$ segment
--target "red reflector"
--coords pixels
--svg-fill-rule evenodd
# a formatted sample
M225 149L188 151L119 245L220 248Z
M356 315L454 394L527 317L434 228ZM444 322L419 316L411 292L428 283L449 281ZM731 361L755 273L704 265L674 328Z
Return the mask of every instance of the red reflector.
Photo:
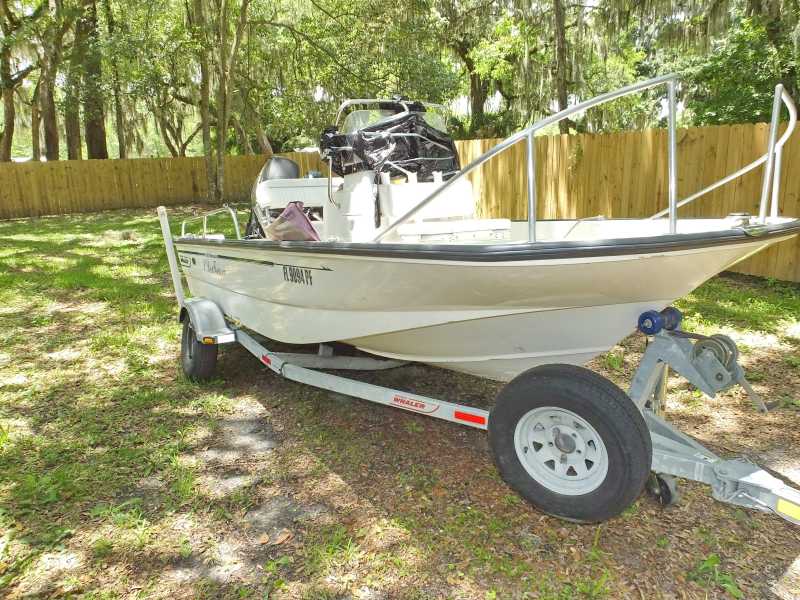
M261 361L266 365L271 365L271 361L270 357L266 354L264 354L263 356L262 354Z
M486 425L486 417L483 416L456 410L454 413L455 418L463 421L470 422L482 425Z

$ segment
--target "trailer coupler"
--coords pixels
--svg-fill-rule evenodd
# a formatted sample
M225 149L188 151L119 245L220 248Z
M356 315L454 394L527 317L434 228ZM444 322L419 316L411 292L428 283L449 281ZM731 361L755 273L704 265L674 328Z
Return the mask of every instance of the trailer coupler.
M738 361L739 352L734 341L724 335L704 336L679 331L680 313L671 308L658 314L650 310L639 318L639 329L652 337L632 381L629 395L643 414L651 434L653 450L652 467L654 474L653 491L665 505L677 500L676 476L710 485L714 499L731 504L774 513L795 524L800 524L800 492L746 459L724 460L687 435L678 430L661 417L666 388L667 371L671 368L711 398L737 384L744 388L757 410L767 413L767 407L745 379L744 372ZM664 314L663 320L655 315Z

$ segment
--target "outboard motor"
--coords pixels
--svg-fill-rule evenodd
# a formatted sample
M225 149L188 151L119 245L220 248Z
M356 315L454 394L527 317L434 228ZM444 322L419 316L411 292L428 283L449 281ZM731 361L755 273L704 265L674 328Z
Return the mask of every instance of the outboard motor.
M267 223L267 215L264 211L267 207L260 207L258 201L259 186L264 182L272 180L291 179L298 179L300 172L299 165L293 160L278 156L273 156L265 162L251 190L251 214L246 227L246 238L259 238L264 236L263 230Z
M300 170L298 164L294 161L284 157L274 156L267 160L258 177L258 182L279 179L295 179L299 178Z

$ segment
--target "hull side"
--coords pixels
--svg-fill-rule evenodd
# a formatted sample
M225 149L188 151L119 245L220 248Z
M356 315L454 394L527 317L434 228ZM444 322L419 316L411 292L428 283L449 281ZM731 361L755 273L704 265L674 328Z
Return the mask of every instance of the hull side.
M221 248L205 251L190 243L175 242L191 293L216 301L227 315L268 338L290 343L347 342L374 354L425 363L505 381L530 367L555 362L582 364L612 347L634 329L638 315L646 309L660 309L699 286L709 278L776 241L752 239L744 243L662 253L492 263L402 259L342 255L316 255L270 249Z
M671 301L665 298L646 302L548 310L457 322L347 341L364 351L402 360L412 360L501 381L508 381L523 371L538 365L556 362L582 365L615 345L620 339L633 331L638 317L645 310L665 307Z

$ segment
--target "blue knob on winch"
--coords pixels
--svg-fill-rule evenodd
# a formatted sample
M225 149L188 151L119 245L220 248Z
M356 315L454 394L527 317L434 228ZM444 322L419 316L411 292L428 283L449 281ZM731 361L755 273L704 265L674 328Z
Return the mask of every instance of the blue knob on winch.
M646 311L639 316L638 321L638 328L644 335L654 335L663 329L670 331L678 328L682 320L682 313L676 308L670 306L659 312L654 310Z

